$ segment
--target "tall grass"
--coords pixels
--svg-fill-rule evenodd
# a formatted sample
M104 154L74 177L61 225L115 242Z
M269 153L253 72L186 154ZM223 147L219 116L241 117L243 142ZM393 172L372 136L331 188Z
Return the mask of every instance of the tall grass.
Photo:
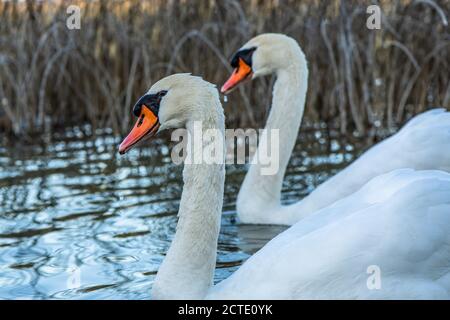
M109 127L119 134L129 129L132 104L159 78L175 72L191 72L221 86L231 72L228 61L233 52L254 35L265 32L281 32L296 38L308 57L310 72L306 116L311 121L321 120L337 126L342 132L357 132L365 134L381 129L392 129L411 115L433 106L450 107L450 36L448 24L450 5L449 0L395 1L378 1L383 13L381 30L366 29L367 7L374 1L303 1L281 0L260 1L212 0L151 0L143 1L0 2L0 132L9 135L24 136L73 124L89 123L95 128ZM273 79L268 78L255 81L233 93L225 107L229 126L263 125L270 102ZM69 30L66 26L68 4L79 4L82 9L81 30Z

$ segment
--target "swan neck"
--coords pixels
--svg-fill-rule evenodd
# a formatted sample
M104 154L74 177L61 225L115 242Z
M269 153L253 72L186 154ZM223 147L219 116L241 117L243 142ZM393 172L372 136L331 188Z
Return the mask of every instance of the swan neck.
M213 278L216 262L217 246L222 208L225 173L224 160L219 164L208 164L204 162L192 164L191 152L197 152L197 150L187 148L183 172L183 179L184 183L178 215L178 222L174 238L165 259L159 269L152 290L152 298L161 299L202 299L213 284ZM223 113L218 97L214 108L200 108L202 111L192 116L196 121L188 121L186 127L189 135L188 144L195 140L191 138L196 134L195 127L200 121L202 131L209 129L217 129L224 137L224 120ZM201 141L202 149L209 145L211 141ZM210 114L207 110L213 110Z
M307 87L307 68L305 59L303 53L300 54L289 69L282 69L277 72L277 80L274 85L272 107L266 125L266 129L270 131L272 129L279 130L279 169L277 173L277 192L281 192L281 187L287 166L297 139L304 112Z
M246 176L238 198L238 210L240 214L245 212L243 211L252 212L252 221L257 216L263 216L263 211L270 210L275 206L280 206L282 183L289 160L296 142L304 111L307 88L308 72L306 58L298 45L290 49L287 55L291 57L291 62L288 67L276 70L276 80L273 90L273 96L271 110L268 117L265 128L269 137L272 130L277 130L279 136L278 169L274 175L261 175L260 165L252 165L249 170ZM261 147L261 140L257 153ZM254 201L255 197L260 201Z

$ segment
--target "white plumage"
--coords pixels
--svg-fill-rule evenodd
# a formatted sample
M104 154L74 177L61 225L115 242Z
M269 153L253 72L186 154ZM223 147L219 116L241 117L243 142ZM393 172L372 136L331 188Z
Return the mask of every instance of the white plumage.
M179 210L179 220L176 233L167 255L159 269L152 288L152 297L159 299L315 299L319 298L350 299L378 298L391 299L450 299L450 174L442 171L415 171L411 169L396 170L371 180L358 191L303 219L276 237L244 263L232 276L215 286L212 282L215 264L222 206L225 172L223 164L186 164L183 173L184 186ZM193 122L202 120L203 128L214 128L224 134L224 118L217 91L214 87L199 78L186 75L175 75L162 79L151 87L153 91L167 90L167 94L162 101L158 115L162 127L184 127L191 132ZM443 112L434 110L425 117L418 118L407 126L420 126ZM374 268L380 271L376 288L366 285L372 275L366 272ZM190 95L188 102L184 95Z
M411 168L419 170L431 170L436 169L450 172L450 113L442 109L433 109L415 117L409 122L396 134L374 146L347 167L316 188L310 195L298 202L288 206L281 206L279 213L283 216L291 218L288 224L292 224L304 217L354 192L371 179L381 174L400 168Z
M307 61L297 42L293 39L281 34L263 34L252 39L241 48L256 48L253 54L253 78L273 73L278 77L274 85L272 106L265 129L278 129L280 136L280 169L274 177L261 175L260 165L251 165L238 195L237 204L238 215L242 223L291 225L313 213L355 192L371 179L395 169L408 168L419 170L439 170L450 171L450 113L442 109L434 109L418 115L412 119L396 134L372 147L346 168L319 186L306 197L298 202L288 206L281 205L280 198L282 184L286 168L298 135L298 132L303 115L307 90L308 74Z
M275 238L247 261L231 276L212 289L207 297L213 299L417 299L450 299L450 174L439 171L414 171L410 169L402 169L374 178L357 192L303 219ZM366 283L370 275L366 271L372 265L380 268L381 288L370 290Z
M442 171L415 171L411 169L396 170L372 179L358 191L303 219L276 237L244 263L232 276L213 287L213 279L222 207L225 172L223 164L185 164L183 174L184 185L179 211L179 220L176 233L167 255L159 269L152 288L152 297L159 299L329 299L369 299L373 298L396 299L450 299L450 174ZM214 128L224 134L224 118L217 91L214 87L199 78L186 75L173 75L161 80L151 87L151 91L167 90L167 94L161 103L158 115L162 127L184 127L191 132L193 122L202 119L203 128ZM408 125L420 127L442 111L434 111L421 119L417 119ZM374 275L366 273L374 268L380 271L376 288L367 285L368 279Z

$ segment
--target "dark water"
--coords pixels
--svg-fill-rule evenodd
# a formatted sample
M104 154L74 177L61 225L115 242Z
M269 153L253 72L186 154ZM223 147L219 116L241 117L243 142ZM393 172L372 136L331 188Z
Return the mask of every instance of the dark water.
M76 128L56 137L52 143L27 146L18 144L8 147L0 146L0 299L148 299L154 277L174 234L179 201L181 194L181 166L174 165L170 158L170 148L166 140L147 142L143 148L131 151L127 156L121 157L116 153L120 138L104 132L93 138L84 138L81 130ZM284 186L283 201L292 202L302 198L328 177L347 165L362 149L335 134L329 135L325 128L303 129L291 160ZM242 226L235 223L235 199L246 170L245 166L231 166L227 167L226 187L217 267L215 277L216 282L227 277L252 254L285 228L270 226Z

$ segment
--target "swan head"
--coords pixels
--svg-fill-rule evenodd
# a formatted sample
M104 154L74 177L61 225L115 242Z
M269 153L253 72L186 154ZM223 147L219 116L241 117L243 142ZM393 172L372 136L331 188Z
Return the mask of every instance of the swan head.
M291 51L300 49L297 43L294 39L282 34L269 33L256 36L243 45L233 56L231 60L231 65L234 69L231 76L221 88L221 92L226 94L232 91L238 84L250 79L254 79L258 77L275 73L281 69L288 68L292 61Z
M193 76L189 74L175 74L164 78L155 83L136 103L132 110L134 115L137 119L136 123L128 135L119 146L119 153L124 154L141 141L154 136L159 132L166 129L184 127L186 123L192 116L193 109L201 106L200 99L209 97L213 94L217 95L217 91L213 85L205 81L200 77Z

